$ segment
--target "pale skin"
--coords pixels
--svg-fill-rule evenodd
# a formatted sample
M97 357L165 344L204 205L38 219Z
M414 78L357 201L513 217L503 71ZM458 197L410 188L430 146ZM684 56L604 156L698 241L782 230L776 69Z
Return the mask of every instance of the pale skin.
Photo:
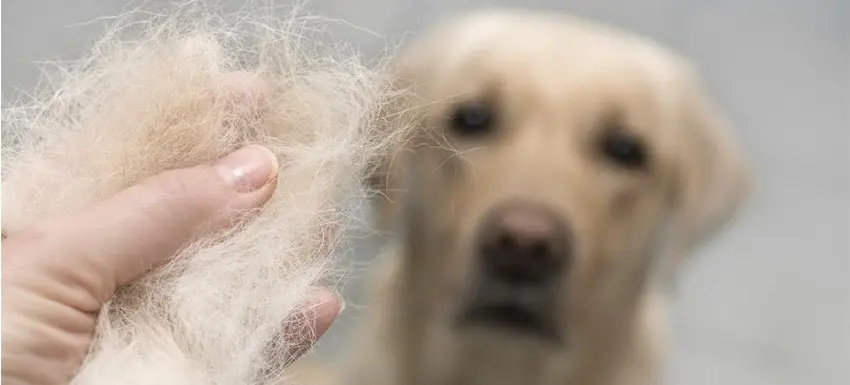
M2 249L2 383L7 384L67 384L79 368L91 343L96 318L101 307L119 288L167 260L199 231L225 227L233 223L234 215L242 210L260 207L273 195L278 164L271 151L259 146L249 146L234 152L211 164L163 172L127 189L79 213L39 223L13 233L3 234ZM325 332L341 310L342 301L326 289L318 287L309 301L316 304L311 344ZM310 346L301 346L294 355L302 354Z

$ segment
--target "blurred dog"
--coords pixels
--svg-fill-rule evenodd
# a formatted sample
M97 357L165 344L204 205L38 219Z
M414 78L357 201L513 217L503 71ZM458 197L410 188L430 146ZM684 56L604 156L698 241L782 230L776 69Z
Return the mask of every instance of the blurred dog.
M341 385L637 385L657 382L664 350L666 285L675 277L680 258L731 218L747 195L751 178L743 155L705 95L689 62L653 42L611 27L561 14L523 10L484 10L449 21L409 47L397 63L402 86L414 88L416 97L399 102L399 112L419 120L419 132L404 155L389 159L373 183L386 194L377 205L380 224L400 230L398 247L386 258L364 339L351 353L356 358Z

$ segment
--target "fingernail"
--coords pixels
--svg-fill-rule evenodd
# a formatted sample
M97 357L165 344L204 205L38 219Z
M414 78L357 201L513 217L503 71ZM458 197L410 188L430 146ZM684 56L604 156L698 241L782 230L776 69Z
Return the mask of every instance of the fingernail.
M271 151L264 147L256 145L250 145L234 152L219 160L215 165L215 169L226 182L239 192L244 193L254 191L261 188L273 180L277 173L279 166L276 157Z
M345 307L345 302L343 298L339 295L324 287L316 287L310 294L308 302L312 305L316 306L327 303L331 303L335 302L338 303L339 309L337 310L337 314L341 313Z

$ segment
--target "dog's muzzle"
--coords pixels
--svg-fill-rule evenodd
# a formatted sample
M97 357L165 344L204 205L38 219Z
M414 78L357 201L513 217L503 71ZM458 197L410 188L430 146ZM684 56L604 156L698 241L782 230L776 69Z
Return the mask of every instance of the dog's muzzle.
M562 341L562 334L557 325L559 287L566 276L565 271L569 266L573 251L570 232L564 219L544 205L521 202L515 202L500 206L490 212L481 224L476 249L476 269L472 287L460 319L462 328L473 326L539 337L552 341Z

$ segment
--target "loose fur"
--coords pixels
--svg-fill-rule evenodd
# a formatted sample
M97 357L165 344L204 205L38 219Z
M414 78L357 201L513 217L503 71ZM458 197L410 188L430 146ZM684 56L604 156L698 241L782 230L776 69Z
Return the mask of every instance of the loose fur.
M352 50L329 39L325 32L326 20L297 12L282 20L278 10L249 2L242 11L229 15L207 2L191 2L152 11L139 10L117 17L105 38L81 61L56 67L46 87L26 101L3 110L3 142L2 231L9 235L37 221L73 213L161 171L210 162L246 144L262 144L278 155L281 166L276 193L268 204L235 229L193 241L169 263L122 290L102 309L90 354L73 383L77 385L206 385L267 384L290 380L282 368L300 335L282 333L288 325L304 317L310 310L299 306L312 288L333 271L332 255L344 251L343 234L355 203L366 193L361 182L377 159L385 157L404 140L404 124L388 124L383 105L399 92L390 89L383 70L367 67Z
M338 385L645 385L658 383L665 345L667 284L675 276L682 257L732 217L746 196L750 182L745 159L703 91L689 63L650 40L610 27L563 14L515 10L482 11L450 21L413 43L397 61L396 71L402 84L416 88L416 96L401 104L418 122L416 136L404 154L387 160L372 180L388 197L377 204L382 226L400 229L397 248L391 250L377 278L372 311L350 354L352 361ZM526 320L531 312L535 325L524 330L463 323L478 298L523 304ZM554 230L538 240L551 247L519 255L516 240L491 245L493 215L518 207L512 229L520 234ZM544 255L546 285L493 281L487 255L501 256L501 263L524 269ZM640 155L622 144L640 143ZM496 255L494 249L511 251Z

